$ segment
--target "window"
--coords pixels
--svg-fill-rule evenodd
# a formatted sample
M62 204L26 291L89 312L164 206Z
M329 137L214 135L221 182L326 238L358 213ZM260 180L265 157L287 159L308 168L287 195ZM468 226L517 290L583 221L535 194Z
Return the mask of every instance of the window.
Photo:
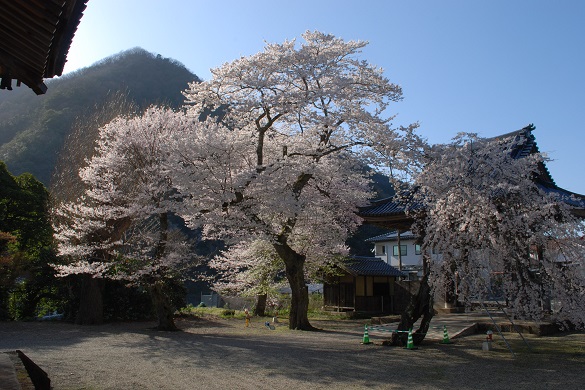
M405 245L400 245L400 255L402 256L406 256L407 254L407 246ZM393 248L393 256L399 256L398 247L398 245L394 245Z
M418 244L413 245L415 246L415 255L421 255L422 251L421 250L421 246L422 245Z
M375 251L376 255L385 255L386 253L386 246L384 245L376 245L375 247Z

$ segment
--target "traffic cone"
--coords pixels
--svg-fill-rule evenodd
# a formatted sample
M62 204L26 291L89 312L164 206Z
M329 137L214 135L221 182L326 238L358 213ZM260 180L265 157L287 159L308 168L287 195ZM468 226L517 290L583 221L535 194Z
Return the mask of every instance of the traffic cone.
M449 338L446 325L444 325L443 332L443 339L441 343L444 344L450 344L452 343Z
M406 349L413 350L418 348L415 348L412 335L412 328L411 328L408 333L408 336Z
M362 340L361 344L373 344L369 339L368 328L366 323L364 330L363 341Z

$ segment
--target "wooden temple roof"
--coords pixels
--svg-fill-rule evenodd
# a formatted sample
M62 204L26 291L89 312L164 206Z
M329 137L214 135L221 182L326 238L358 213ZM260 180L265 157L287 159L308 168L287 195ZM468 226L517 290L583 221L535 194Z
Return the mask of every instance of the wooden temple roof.
M386 233L366 239L365 242L386 242L390 241L390 242L398 240L398 231L391 231ZM400 240L408 240L415 239L418 237L410 231L400 231Z
M406 205L401 201L391 197L370 202L370 205L359 208L358 215L363 218L366 223L390 229L398 229L404 231L409 230L414 221L413 218L408 216L406 210Z
M23 83L32 89L37 95L46 93L47 88L42 79L62 75L68 51L88 0L0 0L0 89L12 90L12 81L16 80L17 87Z
M341 267L343 269L353 276L385 276L402 277L407 275L387 263L381 259L376 257L353 256L345 262Z
M407 207L406 203L395 198L386 198L370 202L370 205L360 208L358 214L367 223L390 229L397 229L403 231L409 230L413 224L413 219L407 215ZM577 194L559 187L555 183L549 171L544 163L540 163L538 176L534 179L537 185L543 190L548 193L554 193L558 195L560 199L571 207L573 214L581 218L585 218L585 195ZM514 146L510 152L512 157L517 158L522 158L539 151L534 134L531 133L535 128L532 124L522 129L491 138L495 140L502 139L502 140L514 137L513 141L523 140L523 142L514 142ZM414 208L421 207L416 205L410 205L409 207Z
M510 152L511 157L517 159L525 157L531 154L538 153L540 152L534 134L531 132L536 128L531 124L522 129L495 137L490 138L490 140L503 140L501 141L512 139L513 146ZM545 164L542 161L539 165L539 173L535 180L538 183L548 187L557 187L549 171Z

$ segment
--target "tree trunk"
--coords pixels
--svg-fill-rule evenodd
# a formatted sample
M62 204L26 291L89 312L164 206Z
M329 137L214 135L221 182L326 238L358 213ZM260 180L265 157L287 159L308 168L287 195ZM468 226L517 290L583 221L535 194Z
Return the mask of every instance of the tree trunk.
M444 296L445 304L445 308L456 307L458 306L457 280L458 276L456 272L457 268L456 262L452 259L449 264L445 263L443 266L444 268L442 271L444 275L452 276L452 278L445 278L444 284L445 298Z
M408 332L414 325L417 320L422 317L419 328L415 331L413 329L413 343L416 345L423 341L429 328L431 320L434 314L433 304L433 300L430 287L428 283L428 274L423 277L417 294L412 296L409 304L401 316L400 322L397 328L398 333L392 333L391 339L383 342L384 345L401 346L406 346L407 342Z
M174 322L174 309L172 305L171 300L167 293L164 281L157 281L151 284L149 288L153 304L157 317L158 322L157 329L164 331L174 331L178 330Z
M267 299L267 294L260 294L262 295L257 295L256 305L254 309L254 315L262 317L265 316L266 305Z
M103 280L95 278L88 274L82 274L82 280L79 310L76 317L75 323L79 325L95 325L103 323L103 299L102 295L103 285Z
M178 330L174 322L174 310L164 279L154 279L148 287L150 292L153 304L157 317L158 322L157 329L164 331L174 331ZM159 216L160 229L159 236L159 241L156 248L155 257L156 261L159 261L165 254L167 246L168 232L168 213L160 213Z
M285 264L285 272L291 288L291 304L289 316L289 329L300 330L317 330L309 323L308 316L308 306L309 302L308 293L308 289L305 283L304 272L305 256L301 255L297 253L285 243L282 244L278 243L274 245L276 251L283 260Z

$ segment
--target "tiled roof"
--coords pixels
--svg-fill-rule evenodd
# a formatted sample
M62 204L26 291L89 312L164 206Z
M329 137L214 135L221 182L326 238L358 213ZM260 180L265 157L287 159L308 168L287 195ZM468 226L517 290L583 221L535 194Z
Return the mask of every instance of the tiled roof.
M391 276L398 277L407 275L397 269L391 266L379 258L373 257L353 256L341 267L354 276Z
M374 215L378 216L385 215L395 215L404 214L406 210L406 206L398 201L393 201L393 198L386 198L371 202L371 205L359 208L359 215L362 216Z
M536 138L532 132L535 128L535 126L531 124L522 129L502 135L491 138L493 140L506 140L511 143L510 152L511 157L515 159L523 158L534 153L539 153L539 149L536 142ZM548 169L544 163L540 163L539 168L540 172L536 180L546 186L551 187L557 187Z
M44 78L51 78L62 74L70 46L88 0L0 0L0 67L1 89L12 89L12 80L16 80L18 86L22 82L32 89L37 94L44 94L47 88L43 81Z
M406 207L403 202L393 197L374 201L368 206L358 208L358 215L363 218L366 222L386 228L406 230L410 228L413 222L412 216L407 216ZM420 205L411 205L409 210L414 211L420 207Z
M536 145L535 137L531 132L536 128L531 124L519 130L508 133L490 138L490 140L508 140L513 137L512 142L514 142L514 146L511 150L511 155L514 159L525 157L535 151L539 151ZM518 143L522 136L522 143Z
M380 235L367 239L366 240L366 241L371 242L375 242L396 241L398 238L398 234L396 231L392 231L387 233ZM412 239L416 238L416 237L411 231L400 232L400 238L406 240Z
M540 185L539 187L546 192L550 194L556 194L562 202L563 202L571 208L574 215L579 216L577 217L585 218L585 196L568 191L556 186L551 188L551 187L544 186Z

